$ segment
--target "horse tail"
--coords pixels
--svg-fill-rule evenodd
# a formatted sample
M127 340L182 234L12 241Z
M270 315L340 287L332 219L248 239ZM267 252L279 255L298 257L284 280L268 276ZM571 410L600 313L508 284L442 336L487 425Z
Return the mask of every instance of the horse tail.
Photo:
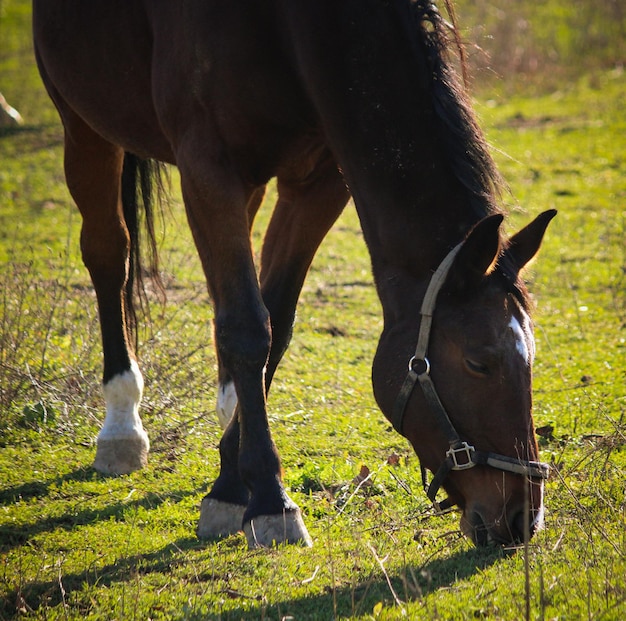
M166 166L157 160L143 159L126 151L124 159L121 184L121 194L124 218L130 239L129 271L125 291L125 306L128 325L135 341L135 349L138 345L136 300L141 310L149 316L148 296L146 286L146 276L152 281L154 289L161 301L165 301L165 291L160 273L157 241L155 231L155 213L160 205L164 192L163 174ZM145 241L147 248L143 248Z

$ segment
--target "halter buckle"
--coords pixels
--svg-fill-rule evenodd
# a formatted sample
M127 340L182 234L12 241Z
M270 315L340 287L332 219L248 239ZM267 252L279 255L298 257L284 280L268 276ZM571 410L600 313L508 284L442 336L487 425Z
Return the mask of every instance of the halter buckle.
M451 470L464 470L472 468L476 465L475 461L473 459L473 455L475 452L475 447L464 441L456 446L451 446L449 450L446 453L446 457L451 459L452 465ZM459 455L464 456L459 460Z

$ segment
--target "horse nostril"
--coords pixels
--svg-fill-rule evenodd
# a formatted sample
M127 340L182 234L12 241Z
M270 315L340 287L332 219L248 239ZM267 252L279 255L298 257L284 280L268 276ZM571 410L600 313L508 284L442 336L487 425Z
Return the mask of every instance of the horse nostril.
M538 515L531 511L530 514L528 511L520 510L513 518L510 523L511 533L511 537L514 543L525 543L533 536L538 529Z
M476 511L472 511L469 515L463 515L461 522L461 528L465 535L469 537L477 547L483 547L492 543L488 528L480 514Z
M516 546L530 540L542 524L542 513L533 511L529 512L522 510L510 515L509 519L496 519L492 521L486 521L480 510L475 509L463 514L461 521L461 531L472 540L477 547L481 547L498 544L504 546Z

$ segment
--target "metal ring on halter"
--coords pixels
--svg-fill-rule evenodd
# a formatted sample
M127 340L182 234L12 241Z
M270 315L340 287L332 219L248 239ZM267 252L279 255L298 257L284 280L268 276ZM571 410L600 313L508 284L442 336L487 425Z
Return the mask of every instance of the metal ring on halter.
M415 372L414 373L419 376L424 375L430 375L431 366L429 361L427 357L420 358L413 356L409 361L408 365L409 371ZM417 369L416 366L417 366L422 362L422 368Z

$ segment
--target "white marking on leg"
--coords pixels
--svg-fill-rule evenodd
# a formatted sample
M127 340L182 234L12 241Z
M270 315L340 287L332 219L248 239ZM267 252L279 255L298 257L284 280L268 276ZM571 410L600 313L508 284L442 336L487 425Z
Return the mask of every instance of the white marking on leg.
M21 125L24 123L23 119L18 111L7 103L3 95L0 92L0 127L13 127Z
M218 387L218 394L217 398L216 411L220 425L224 429L228 426L234 414L238 401L234 383L230 381L224 384L220 383Z
M532 525L534 526L537 531L543 528L544 524L545 513L544 508L544 485L541 481L541 491L540 506Z
M130 369L110 379L103 387L106 406L106 416L97 440L124 439L131 439L136 438L145 441L146 452L149 448L149 441L146 433L143 428L139 413L139 407L144 385L143 378L137 362L132 360Z
M508 325L512 331L514 336L516 349L523 358L528 366L533 363L535 352L535 345L534 338L532 333L530 320L527 314L522 312L522 324L518 321L516 317L512 316Z

